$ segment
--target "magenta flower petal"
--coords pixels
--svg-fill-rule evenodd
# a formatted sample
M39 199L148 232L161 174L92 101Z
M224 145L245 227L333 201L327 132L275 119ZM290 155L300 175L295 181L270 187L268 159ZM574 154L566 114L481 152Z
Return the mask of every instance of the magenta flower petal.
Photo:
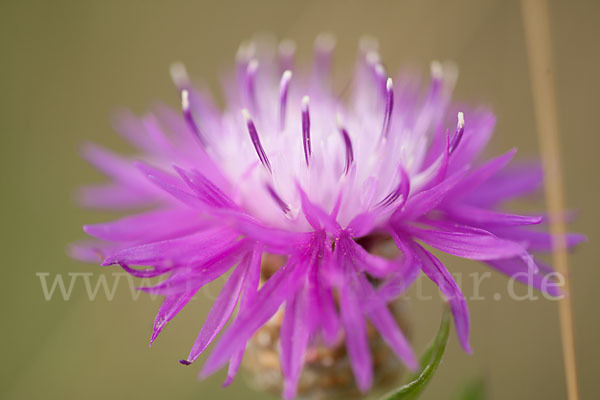
M302 277L306 272L306 264L301 262L303 258L296 256L280 269L265 283L244 315L239 317L227 330L220 340L204 365L201 375L206 376L220 368L237 351L242 348L253 333L278 311L277 310L302 282Z
M167 209L165 210L153 211L123 218L113 222L91 225L84 225L84 232L99 239L118 242L150 242L182 236L196 232L207 227L207 221L202 219L197 210L179 209Z
M260 279L260 272L262 251L262 247L260 245L255 247L251 255L248 259L248 268L246 280L244 280L243 291L240 301L239 311L242 316L253 302L256 297ZM231 356L227 373L227 377L222 386L228 386L233 380L240 366L244 352L244 346L236 353Z
M96 241L98 240L85 240L80 242L72 243L67 250L70 256L81 261L85 262L96 263L94 264L100 263L105 259L107 255L115 252L121 249L123 247L115 243Z
M350 291L349 288L341 287L339 291L340 295L340 305L341 321L346 333L346 344L351 363L352 368L358 386L361 391L365 392L370 388L373 377L373 371L372 360L369 348L365 321L358 303L356 294Z
M543 180L543 172L540 163L520 163L514 166L509 166L505 168L483 184L473 193L469 195L469 202L486 207L491 207L502 202L526 195L536 191L540 188Z
M418 366L418 361L407 339L400 329L392 314L388 308L386 303L375 291L363 275L359 275L357 279L363 297L374 300L365 304L369 304L362 310L369 318L377 330L381 333L382 337L399 358L401 358L411 370L416 370Z
M320 282L315 284L317 293L317 299L316 304L319 309L320 322L322 329L323 340L329 344L333 344L338 337L340 329L340 319L336 309L335 301L332 289L323 283Z
M398 209L393 217L393 220L404 219L416 219L424 215L438 207L443 201L446 195L459 183L466 173L466 168L445 179L442 183L441 183L431 188L416 194L413 197L409 198L403 209Z
M211 207L222 208L222 207L229 208L236 208L235 203L213 183L205 176L201 173L195 170L189 172L181 168L174 166L175 169L185 182L196 194L198 198Z
M360 237L365 236L375 228L377 224L376 214L372 212L367 212L358 215L351 220L348 225L346 229L352 237Z
M490 229L494 234L500 237L504 237L518 242L525 243L530 251L543 251L547 252L552 251L553 245L553 237L550 233L538 230L512 227L498 227ZM573 233L566 233L566 243L569 248L573 247L585 241L586 237L585 235Z
M383 278L395 271L397 269L397 265L392 261L386 259L369 253L366 250L349 238L343 236L339 243L339 244L346 253L348 257L352 258L358 269L366 272L370 275L379 278Z
M107 175L120 182L128 184L134 187L138 187L144 184L142 180L139 179L140 174L131 168L131 161L97 145L91 144L87 144L84 148L82 152L85 159L98 169Z
M118 184L91 185L80 187L76 195L78 203L85 207L101 209L128 209L141 208L156 203L156 199L150 196L146 192L133 189L129 187Z
M204 324L185 362L186 363L192 363L210 344L227 322L233 311L238 301L247 273L248 266L242 266L235 269L229 278L221 291L208 315Z
M378 289L379 294L382 298L391 299L395 298L404 293L417 278L421 270L418 260L416 260L416 256L409 245L410 241L401 237L396 233L392 231L392 236L394 241L403 254L403 259L398 261L398 267L394 274L393 274L385 281L381 285Z
M421 261L421 267L423 271L440 289L449 302L454 318L457 334L460 342L464 350L468 353L472 352L469 342L469 315L466 303L465 298L457 284L452 276L438 259L418 244L414 244L414 248Z
M531 285L535 288L552 296L557 297L562 294L560 288L556 285L554 285L552 280L547 278L546 277L549 272L554 272L550 269L546 268L540 268L540 272L534 273L528 269L521 259L517 258L512 259L492 260L486 262L491 266L504 274L508 276L515 277L515 279L527 285Z
M244 252L248 250L246 241L238 241L230 245L208 257L203 257L201 261L194 265L193 273L185 270L174 274L160 283L150 287L141 287L138 289L154 294L166 296L188 291L195 287L201 287L213 281L225 273L242 258Z
M469 174L466 178L462 180L454 186L449 194L449 198L456 197L462 197L474 190L478 188L483 184L491 179L495 175L499 173L504 168L505 168L510 161L514 156L516 152L516 149L512 149L506 153L485 163Z
M538 216L527 216L505 213L468 205L459 205L455 206L450 206L446 211L453 219L463 224L491 227L498 226L502 227L511 226L518 226L539 224L543 218Z
M175 199L180 201L184 204L202 211L205 205L202 200L188 190L188 187L181 181L177 178L149 165L139 162L135 164L146 176L148 180L164 191Z
M468 231L461 230L455 231L449 231L427 230L414 227L409 230L415 237L436 248L447 253L457 256L477 260L486 260L508 258L523 255L526 251L524 247L519 243L499 238L488 232L480 229Z
M150 243L123 249L111 255L104 261L103 265L119 264L134 265L148 265L154 263L162 263L183 264L192 262L199 263L216 255L225 247L230 246L230 243L237 237L237 233L226 228L212 228L195 234L179 238Z
M310 312L307 297L306 289L300 289L300 293L295 294L286 302L285 311L283 322L281 329L281 366L284 377L284 388L283 395L285 399L291 399L296 396L297 386L300 375L309 338L309 325L306 321Z
M230 218L235 225L239 232L256 241L264 245L267 251L277 254L288 254L296 252L306 246L311 240L313 236L313 232L292 232L280 229L268 227L245 215L237 212L224 212L220 210L214 214L226 219Z
M154 322L152 335L150 341L150 347L152 345L166 324L176 316L179 312L196 294L197 290L192 290L187 292L179 293L167 296L163 302L157 314Z

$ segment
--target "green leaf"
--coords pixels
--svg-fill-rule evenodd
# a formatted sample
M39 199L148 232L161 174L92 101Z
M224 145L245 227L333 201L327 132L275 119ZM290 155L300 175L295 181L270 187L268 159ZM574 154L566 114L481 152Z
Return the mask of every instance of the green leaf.
M380 400L405 400L416 399L430 381L434 374L442 359L448 339L450 322L450 312L447 307L442 316L442 320L436 338L432 344L421 357L421 369L418 373L414 374L409 377L410 381L399 388L383 396Z

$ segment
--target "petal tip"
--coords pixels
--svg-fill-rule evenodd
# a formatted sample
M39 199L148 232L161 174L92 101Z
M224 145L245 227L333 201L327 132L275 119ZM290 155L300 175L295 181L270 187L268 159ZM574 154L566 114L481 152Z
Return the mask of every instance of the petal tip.
M420 363L419 362L413 354L411 357L404 360L404 362L406 366L410 371L414 373L418 371L420 367Z
M468 342L464 343L463 342L462 346L464 350L467 354L471 355L473 354L473 350L471 346Z

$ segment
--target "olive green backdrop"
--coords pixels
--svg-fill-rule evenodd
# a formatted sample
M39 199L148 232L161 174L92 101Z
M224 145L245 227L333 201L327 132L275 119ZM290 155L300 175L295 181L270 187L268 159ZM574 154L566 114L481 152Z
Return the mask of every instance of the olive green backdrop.
M336 69L341 71L353 61L359 36L367 32L379 37L384 58L391 71L406 65L426 72L431 59L455 60L461 69L456 94L459 99L491 105L499 118L491 153L497 154L515 145L520 148L519 158L538 154L519 2L515 1L254 1L3 1L0 5L0 100L2 221L0 397L8 399L162 399L271 398L249 390L242 377L228 390L219 389L222 373L202 382L195 380L200 364L185 368L176 362L187 353L206 314L208 301L196 301L169 325L151 350L147 344L158 303L143 295L133 302L126 284L120 285L112 302L102 296L90 302L81 281L75 285L71 300L45 300L37 273L93 272L93 280L116 271L78 263L66 257L66 243L83 237L81 224L105 220L109 215L78 209L72 197L77 185L99 181L102 177L78 157L78 146L88 139L121 150L128 150L108 125L112 111L123 105L141 113L159 98L177 107L178 100L167 71L171 61L184 60L192 76L203 79L215 90L219 70L231 65L238 43L260 30L297 40L300 59L307 61L315 35L326 30L337 35ZM571 257L578 358L582 398L591 399L600 397L600 364L598 296L600 243L598 200L600 87L599 71L600 2L592 1L551 1L551 19L568 207L579 211L572 228L588 235L589 240ZM494 300L492 293L506 293L507 278L496 275L481 285L482 301L471 301L474 356L463 354L453 336L444 364L423 399L450 399L467 380L479 376L486 377L491 399L565 399L556 303L545 300L532 301ZM439 300L412 303L415 347L421 352L439 324ZM486 271L480 265L449 260L453 271ZM539 197L533 208L544 207Z

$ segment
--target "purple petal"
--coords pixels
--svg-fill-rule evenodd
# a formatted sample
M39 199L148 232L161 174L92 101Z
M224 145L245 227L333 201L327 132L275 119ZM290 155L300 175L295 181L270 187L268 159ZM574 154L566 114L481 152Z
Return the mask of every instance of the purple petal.
M174 269L168 266L158 267L153 267L141 269L135 269L124 264L120 266L124 269L123 270L131 275L138 278L153 278L170 272Z
M239 315L244 315L247 311L248 307L252 304L256 296L260 280L261 258L263 249L261 245L257 245L254 250L248 268L248 274L244 282L243 293L240 302L239 311ZM245 348L243 348L233 355L230 360L226 379L223 384L224 387L229 385L233 380L238 370L242 360Z
M85 240L68 245L67 251L70 256L76 259L84 262L98 264L102 262L108 255L120 250L121 246L111 243L102 242L97 240Z
M306 271L307 265L306 260L293 256L286 265L277 270L273 276L265 282L253 303L244 314L239 316L236 320L227 330L221 338L206 362L200 375L206 377L223 366L231 356L242 348L256 330L270 319L277 311L284 301L288 298L290 293L294 293Z
M380 296L380 294L375 291L367 280L364 275L360 274L357 277L362 296L372 300L367 303L362 303L369 305L362 310L369 318L377 330L388 345L405 364L413 371L418 367L418 362L410 344L400 329L393 316L387 306L385 299Z
M228 271L231 267L239 262L243 255L248 249L248 241L241 240L228 245L223 249L208 256L202 256L199 261L192 260L187 268L181 273L174 275L163 281L151 287L139 287L138 289L152 294L163 295L168 295L178 293L189 290L192 288L201 287L214 280Z
M205 176L197 170L187 171L175 165L174 168L190 188L194 190L194 191L201 200L208 205L214 207L236 208L235 203L213 183Z
M312 317L310 321L311 327L310 326L311 334L320 328L323 341L328 345L332 346L337 342L340 329L340 323L331 283L337 281L331 278L330 274L332 269L338 269L336 260L331 249L327 245L323 250L323 256L318 263L313 266L309 273L309 309L319 311L315 313L311 313Z
M142 124L139 118L128 110L120 110L115 113L112 119L113 128L133 145L139 149L154 153L154 147L147 145L149 144Z
M441 183L427 190L420 192L409 198L404 208L396 211L392 217L393 220L398 220L403 218L408 219L415 219L427 213L437 207L444 199L447 194L462 180L466 173L467 168L463 168L463 169L446 179Z
M441 154L437 158L428 168L418 174L415 178L415 186L417 186L417 191L427 190L440 184L446 176L448 168L450 153L450 139L448 130L446 130L444 136L445 139Z
M347 226L345 230L349 232L352 237L361 237L366 235L372 231L377 222L376 217L376 213L372 212L366 212L359 214L353 218Z
M176 316L179 312L194 296L197 293L198 289L197 289L186 292L167 296L163 302L158 312L154 322L153 331L149 345L151 346L162 330L165 325Z
M560 289L555 285L548 285L548 282L554 282L549 279L544 279L547 273L553 272L553 270L546 268L540 268L539 272L536 273L526 266L520 258L510 258L512 259L492 260L487 262L489 265L510 277L514 277L518 281L531 286L552 296L559 297L562 293Z
M492 177L467 196L466 200L477 205L488 206L494 205L520 196L526 195L539 189L543 180L543 171L539 163L521 163L518 165L510 166Z
M450 231L427 230L415 227L411 227L406 230L424 242L440 250L453 255L465 258L479 260L486 260L508 258L522 255L526 252L524 247L520 243L500 238L487 231L479 229L459 230L458 229Z
M147 191L141 191L124 184L118 183L111 183L109 184L84 186L79 188L76 195L78 203L85 207L107 209L126 209L139 208L150 205L156 202L159 197L148 193Z
M321 283L317 285L317 301L319 312L321 319L320 323L323 331L323 340L328 344L332 344L337 340L339 332L340 326L339 316L338 315L332 290Z
M339 231L341 229L338 223L327 213L318 206L312 203L309 199L307 195L297 182L296 186L299 193L300 194L302 209L306 219L315 230L320 230L322 225L330 232L334 233Z
M213 305L199 334L186 360L186 364L194 362L201 353L207 348L229 319L238 301L246 276L249 260L240 264L234 271L227 281Z
M291 294L290 298L286 303L285 312L280 334L281 342L281 367L284 378L284 386L283 395L284 399L289 400L293 399L296 394L299 376L304 362L304 357L308 343L309 335L308 323L306 323L307 315L307 304L306 293L302 287L299 294Z
M212 165L204 147L198 137L197 134L191 131L188 122L181 112L177 112L165 105L159 105L156 109L156 114L161 124L168 132L173 134L174 141L177 143L180 154L192 156L198 165L202 164L208 167ZM193 109L195 115L196 108L194 104L196 101L195 94L192 90L189 94L190 107ZM205 128L203 126L198 128Z
M188 234L206 227L207 223L199 214L197 211L186 209L167 209L165 210L153 211L123 218L112 222L84 226L84 231L90 235L103 240L126 242L141 241L154 241L171 238Z
M396 206L398 208L402 208L407 201L410 190L410 179L407 173L404 168L400 165L400 181L396 188L383 199L375 206L378 208L386 208L390 206L399 198L401 198L401 203Z
M139 187L140 183L140 173L134 167L134 163L130 160L97 145L89 143L84 146L83 151L84 158L93 165L107 175L118 181L134 185L135 187Z
M539 224L543 218L538 216L526 216L504 213L468 205L452 205L445 210L453 220L454 219L466 224L481 226L486 228L500 226L515 226Z
M453 188L448 194L448 198L453 200L462 197L481 186L483 184L505 167L511 160L516 152L516 149L512 149L506 153L487 162L472 172Z
M396 298L407 290L417 278L420 272L419 264L416 262L414 254L408 243L394 232L390 232L398 248L403 254L403 260L395 262L398 267L394 274L377 289L379 296L388 300L392 300Z
M507 239L524 243L530 251L546 251L548 252L553 250L553 235L547 232L540 231L536 230L515 228L509 227L511 228L492 228L491 231L498 236ZM567 233L566 238L567 247L573 247L588 239L584 235L573 233Z
M419 265L415 263L411 263L400 272L392 274L377 290L378 296L389 301L396 299L405 292L414 282L418 276L420 271Z
M166 156L170 158L181 155L173 147L173 143L161 128L159 122L156 117L150 114L141 118L138 117L126 110L124 111L119 111L113 119L112 124L115 130L128 140L132 144L140 150L150 154L154 154L160 156Z
M303 248L312 240L313 232L291 232L287 230L267 227L250 216L235 210L225 210L221 209L212 213L217 217L226 218L230 219L240 233L264 245L266 251L277 254L287 254L294 253Z
M346 234L339 240L339 244L360 270L367 272L370 276L381 278L386 276L396 269L397 267L395 263L382 257L377 256L370 253L351 239Z
M345 340L353 372L359 388L365 394L371 386L373 377L372 361L369 346L366 328L366 324L360 308L356 294L351 291L350 288L343 285L339 289L339 294L341 318L342 324L346 333Z
M440 289L449 302L454 318L457 334L460 342L464 350L468 353L472 352L469 342L469 314L464 295L463 294L452 276L438 259L419 245L414 243L413 247L418 256L418 258L421 262L421 267L423 271Z
M175 239L167 240L135 246L123 249L111 255L104 261L103 265L121 264L132 265L146 265L168 263L172 264L185 265L192 262L197 263L214 256L228 246L237 237L238 233L226 228L212 228L195 234Z
M204 203L194 194L189 192L187 188L180 179L161 170L137 161L136 166L145 174L148 179L158 187L163 190L174 198L191 207L201 209L205 208Z

